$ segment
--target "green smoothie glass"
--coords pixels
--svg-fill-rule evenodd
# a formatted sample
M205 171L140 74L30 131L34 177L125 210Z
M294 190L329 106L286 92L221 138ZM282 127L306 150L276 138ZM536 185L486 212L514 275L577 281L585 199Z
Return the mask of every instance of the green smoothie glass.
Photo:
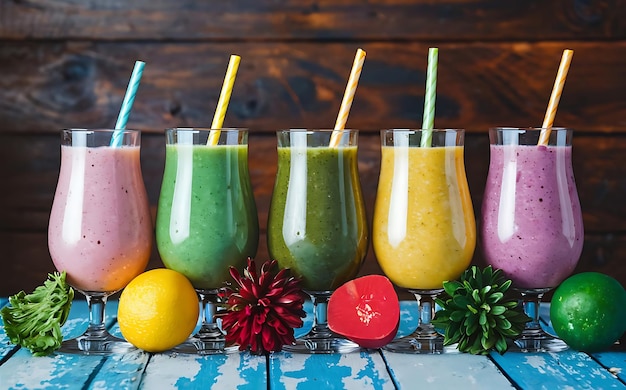
M309 333L297 340L295 345L288 345L283 348L288 352L318 353L351 352L359 349L358 345L338 336L329 330L326 319L326 307L329 298L334 289L355 277L366 254L368 242L368 231L357 166L357 130L284 130L277 132L278 169L269 212L267 234L269 255L283 268L289 268L296 276L301 278L304 290L311 296L314 307L313 328ZM330 146L331 137L338 137L338 146Z
M254 257L257 250L259 233L257 212L248 169L248 132L244 129L226 129L216 130L189 128L166 129L166 161L156 220L156 238L158 250L165 266L183 274L193 283L201 303L201 327L195 335L174 350L178 352L200 354L225 353L225 339L215 320L217 306L218 290L231 280L228 267L244 268L248 257ZM211 132L220 137L216 145L207 144Z

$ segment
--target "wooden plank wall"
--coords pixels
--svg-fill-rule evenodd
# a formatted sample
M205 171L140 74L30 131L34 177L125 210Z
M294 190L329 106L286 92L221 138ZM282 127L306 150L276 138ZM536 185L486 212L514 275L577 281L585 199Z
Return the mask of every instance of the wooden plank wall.
M361 46L368 54L348 125L361 130L359 166L368 212L371 218L379 168L379 128L421 126L427 50L432 46L440 47L436 126L467 129L466 162L474 206L479 211L488 163L487 128L500 125L522 126L540 125L563 48L576 50L555 124L575 128L574 167L584 213L586 240L578 271L595 270L611 274L626 283L626 110L626 3L619 0L449 0L441 1L419 0L285 0L204 1L198 0L83 0L0 0L0 183L0 243L1 249L0 296L34 288L54 269L47 250L46 228L59 168L59 129L69 127L113 127L134 61L142 58L147 64L128 127L144 130L142 160L145 180L154 211L164 163L163 128L178 126L209 126L230 53L240 54L242 60L225 125L250 128L250 168L263 231L258 257L266 260L265 223L275 172L275 129L294 127L332 127L356 49ZM362 274L381 272L370 249ZM150 267L161 265L155 250ZM480 263L480 247L474 259Z

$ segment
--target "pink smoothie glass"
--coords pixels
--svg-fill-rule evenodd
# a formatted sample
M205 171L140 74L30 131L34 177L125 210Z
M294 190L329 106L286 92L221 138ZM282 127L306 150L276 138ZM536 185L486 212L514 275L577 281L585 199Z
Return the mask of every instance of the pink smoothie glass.
M105 305L108 297L123 288L136 276L144 271L150 257L153 228L148 200L140 168L140 132L133 130L98 130L71 129L62 131L61 160L60 172L49 221L48 240L50 254L57 270L66 272L69 284L86 296L90 314L89 325L85 333L75 339L63 341L60 351L65 352L104 355L112 353L122 353L134 348L127 342L108 333L104 324Z
M543 331L538 320L539 301L544 294L557 286L574 271L581 254L584 238L582 214L572 167L572 129L552 128L547 145L538 145L541 128L494 128L489 130L490 144L490 162L482 209L481 239L483 252L486 262L496 268L502 269L506 276L512 280L514 289L520 293L526 314L532 318L512 348L525 352L556 351L566 349L565 343Z

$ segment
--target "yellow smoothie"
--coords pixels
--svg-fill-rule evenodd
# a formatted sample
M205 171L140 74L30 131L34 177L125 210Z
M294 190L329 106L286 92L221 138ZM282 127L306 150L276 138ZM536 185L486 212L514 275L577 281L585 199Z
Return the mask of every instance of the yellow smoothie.
M442 288L443 281L457 279L470 264L476 244L476 229L474 215L464 167L462 146L431 147L427 148L404 146L382 146L381 170L375 205L373 229L373 246L380 266L389 279L399 287L424 290Z

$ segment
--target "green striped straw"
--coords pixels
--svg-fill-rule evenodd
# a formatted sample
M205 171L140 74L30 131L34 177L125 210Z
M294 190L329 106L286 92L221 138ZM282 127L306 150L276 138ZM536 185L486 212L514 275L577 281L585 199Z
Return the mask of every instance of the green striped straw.
M438 48L429 48L428 57L426 88L424 104L424 108L422 130L432 130L434 126L435 105L436 97L437 72L438 60ZM432 131L422 131L421 147L430 147L432 143Z
M115 128L117 130L124 130L126 127L129 115L133 105L135 97L142 75L145 63L141 61L136 61L126 92L116 123ZM115 147L119 147L121 144L123 131L115 131L110 142L110 146Z

